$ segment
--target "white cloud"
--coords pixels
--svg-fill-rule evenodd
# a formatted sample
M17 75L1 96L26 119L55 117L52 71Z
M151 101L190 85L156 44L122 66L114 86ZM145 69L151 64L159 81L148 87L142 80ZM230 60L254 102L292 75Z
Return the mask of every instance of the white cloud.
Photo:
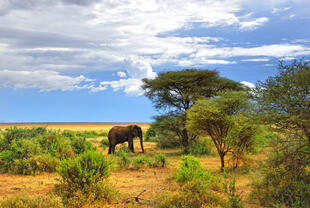
M245 59L241 61L250 62L266 62L270 60L269 58L255 58L251 59Z
M196 57L220 57L225 58L230 57L255 56L253 57L262 56L274 57L279 58L287 56L298 56L309 55L310 53L310 48L302 45L286 44L272 44L270 45L265 45L257 47L248 48L236 47L225 47L221 48L213 47L206 47L201 49L197 52Z
M117 71L117 75L122 78L128 77L127 76L125 72L120 72L122 71L118 72Z
M156 77L157 77L157 75L153 70L151 66L147 61L140 57L134 56L132 56L127 59L124 60L127 73L129 77L128 79L122 79L115 81L101 81L98 88L94 88L90 91L94 92L101 91L101 89L104 90L109 86L115 91L123 90L127 95L132 96L139 96L143 95L143 91L141 87L143 83L141 79L146 78L152 79ZM127 75L123 71L121 74Z
M265 23L269 21L270 20L266 17L262 17L251 21L246 21L240 22L240 28L243 30L252 30L256 29L261 26L265 24Z
M243 81L241 82L240 83L250 88L255 88L255 84L251 83L252 82Z
M11 87L17 89L38 89L41 91L54 91L56 90L67 91L83 89L87 89L91 86L88 84L94 80L92 80L87 78L82 75L77 77L72 77L59 74L59 72L51 71L22 71L0 70L0 87L10 88Z

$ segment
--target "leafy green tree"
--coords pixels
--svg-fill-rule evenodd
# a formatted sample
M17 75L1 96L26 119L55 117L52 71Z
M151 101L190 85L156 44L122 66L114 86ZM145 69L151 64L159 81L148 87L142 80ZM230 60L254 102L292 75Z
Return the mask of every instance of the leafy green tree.
M257 131L257 127L250 122L248 114L251 105L245 92L235 92L227 91L217 96L212 98L199 100L188 113L188 120L187 125L188 129L199 134L210 136L214 144L221 159L221 169L223 170L225 163L224 159L227 152L232 152L236 159L234 166L238 167L238 161L241 159L245 152L250 151L254 143L254 137Z
M287 134L294 134L299 136L306 136L310 144L310 59L308 60L300 59L302 60L296 60L289 64L285 65L284 62L280 62L279 67L279 72L275 77L270 77L264 82L259 82L254 92L255 97L259 108L258 112L262 121L267 124L271 124L276 130L283 131Z
M242 84L220 77L217 71L188 69L188 70L161 73L154 79L143 79L144 84L142 87L145 91L145 95L154 103L155 108L163 110L166 112L173 112L174 115L178 115L177 121L182 123L177 130L182 133L182 144L187 152L189 144L188 141L190 138L185 124L186 122L186 111L191 108L194 103L201 97L211 97L217 95L221 91L227 89L238 90L242 90Z
M310 173L309 169L310 165L310 60L300 59L287 64L280 62L278 74L269 78L264 82L259 82L254 92L255 98L258 104L258 117L263 123L268 124L274 129L280 132L280 136L273 141L273 150L263 167L261 180L256 181L253 190L252 195L259 200L261 204L270 206L276 204L279 206L284 205L288 207L310 207Z

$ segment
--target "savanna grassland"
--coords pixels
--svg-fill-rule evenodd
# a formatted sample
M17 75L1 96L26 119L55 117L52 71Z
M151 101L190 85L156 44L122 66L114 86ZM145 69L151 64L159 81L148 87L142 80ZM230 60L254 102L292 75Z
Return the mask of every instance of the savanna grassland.
M135 154L129 154L128 158L134 159L139 156L144 155L149 158L154 158L154 155L163 154L167 157L165 167L155 167L151 165L137 166L133 163L129 164L125 168L120 165L115 158L117 156L108 156L108 160L116 160L113 164L114 168L109 177L109 181L118 192L115 199L107 202L93 205L84 205L84 207L148 207L156 206L163 198L159 198L162 194L167 193L175 194L179 192L180 188L174 178L181 161L183 151L181 148L163 149L157 147L156 142L144 141L145 154L142 154L138 138L134 140ZM232 174L236 179L236 192L244 202L245 207L262 207L254 200L249 200L249 196L251 191L251 184L255 177L255 170L257 165L265 159L267 148L261 149L248 157L246 165L242 166L236 171L228 171L224 173L220 172L221 162L213 146L210 154L197 156L198 160L201 162L202 168L210 171L212 175L220 178L219 186L226 184ZM34 175L4 174L0 174L0 201L4 201L20 195L26 195L32 197L42 196L46 195L53 190L59 176L56 172L50 173L42 173ZM99 133L108 132L111 127L115 125L129 125L125 123L118 124L114 123L106 124L108 123L85 123L72 123L50 124L17 124L18 128L29 128L42 126L48 129L63 131L95 131ZM96 147L96 151L107 155L108 149L103 149L100 142L107 139L106 135L86 139ZM217 188L216 195L228 201L228 196L223 189ZM140 125L145 133L151 124L144 123ZM116 152L119 152L126 145L117 145ZM1 129L12 127L14 125L2 124ZM227 160L227 167L229 167L229 154Z

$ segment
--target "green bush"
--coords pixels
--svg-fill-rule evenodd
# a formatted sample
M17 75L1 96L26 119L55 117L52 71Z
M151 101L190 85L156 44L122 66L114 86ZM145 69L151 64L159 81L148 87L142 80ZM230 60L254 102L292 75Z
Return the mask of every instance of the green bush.
M99 153L91 151L87 151L73 159L69 159L61 161L60 166L57 171L61 178L61 183L67 185L70 189L74 190L83 189L83 188L91 185L92 183L96 183L109 176L111 162L107 160L105 156Z
M220 208L228 208L228 202L220 196L214 192L209 190L207 185L200 180L195 180L193 181L188 181L181 187L181 191L176 194L166 193L163 194L159 197L154 200L154 206L160 208L179 208L183 207L190 208L215 207Z
M100 135L98 136L107 137L108 135L108 133L106 132L102 132L98 134Z
M0 203L0 207L3 208L62 208L64 207L62 203L61 198L53 195L44 195L35 197L31 197L27 195L19 195L12 198L5 200Z
M106 189L110 188L106 184L106 180L110 174L111 162L107 160L106 156L96 152L91 151L87 151L73 159L70 159L61 161L59 169L57 167L57 172L60 176L60 184L56 186L56 191L62 198L65 204L72 206L80 206L86 203L94 203L98 200L105 199L110 196Z
M278 143L279 146L275 148L269 156L262 168L258 173L255 178L251 195L253 198L258 200L262 205L275 207L284 206L297 208L306 207L310 207L310 173L309 169L310 165L310 146L306 139L304 144L299 144L295 141L286 141L286 146L283 145L284 142Z
M91 142L87 141L86 138L83 138L79 137L77 138L72 138L71 140L71 144L73 148L75 154L80 154L87 151L92 150L94 150L94 148Z
M273 132L266 131L268 132L265 132L256 136L255 138L256 144L256 148L263 147L267 147L271 145L272 141L276 140L279 136L279 135Z
M148 128L144 136L145 141L150 141L151 139L151 138L156 136L156 132L155 131L152 127L152 126Z
M154 140L157 144L157 148L164 149L170 149L179 148L181 146L180 143L179 138L177 138L174 134L169 132L166 132L155 136L154 139Z
M199 160L193 156L189 155L185 155L187 156L182 156L182 162L179 167L176 173L175 178L177 182L183 183L188 181L197 180L207 181L211 183L216 181L219 179L213 176L212 176L210 172L206 170L203 169Z
M149 166L147 167L151 167L152 166L152 162L151 159L143 155L139 156L138 156L134 158L133 159L133 160L132 164L135 169L139 169Z
M1 132L0 141L0 159L1 163L0 170L1 173L28 174L37 174L43 172L47 172L54 171L60 160L71 158L86 151L94 149L93 145L84 138L78 137L74 131L67 130L62 132L58 131L47 130L43 127L31 128L21 128L13 127ZM54 167L50 166L54 165Z
M238 192L238 190L235 185L236 181L235 177L234 179L233 177L229 182L225 183L225 191L228 196L229 200L230 207L233 208L244 208L244 203L241 196Z
M124 169L128 169L132 161L130 159L128 155L129 154L124 151L120 151L117 156L118 158L118 163L119 167Z
M122 152L124 152L128 154L132 154L131 150L129 149L127 145L123 143L123 144L120 145L120 149L117 151L115 151L114 156L119 156L123 154Z
M12 167L9 171L10 173L28 175L37 175L43 172L55 172L56 168L57 166L58 168L60 161L56 158L52 158L50 155L44 154L40 155L35 155L29 158L19 159L15 159L11 167Z
M195 155L210 155L212 152L212 147L215 145L213 145L211 140L206 138L195 141L190 141L189 144L189 150L188 150L190 154Z
M105 148L109 147L109 140L107 139L103 139L100 141L100 145L103 149L107 149Z
M167 166L167 160L166 155L162 154L155 154L154 159L155 161L153 165L155 167L161 167L163 168Z

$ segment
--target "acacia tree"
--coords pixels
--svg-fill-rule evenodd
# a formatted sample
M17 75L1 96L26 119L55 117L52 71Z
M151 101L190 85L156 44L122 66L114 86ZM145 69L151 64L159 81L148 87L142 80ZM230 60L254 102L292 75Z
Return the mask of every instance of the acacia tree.
M207 99L199 100L188 113L188 117L187 126L190 131L193 131L203 135L210 136L214 144L221 159L221 169L223 170L225 163L224 159L227 152L232 152L234 157L234 168L238 167L238 162L243 156L245 152L250 151L254 143L254 137L257 132L257 127L249 121L247 113L248 115L251 104L248 100L248 96L243 92L234 92L226 91L219 96Z
M269 78L264 82L259 82L254 94L258 105L258 117L263 123L268 124L275 130L279 131L281 136L273 142L273 150L266 161L265 166L262 170L262 177L254 186L252 195L256 198L264 205L284 204L288 207L310 207L310 174L309 170L310 164L310 60L301 59L295 60L290 63L280 62L278 74Z
M154 79L143 79L143 84L142 88L145 90L145 94L154 104L155 108L163 110L165 112L173 112L174 115L179 115L178 122L181 118L181 125L178 131L181 132L182 144L185 148L185 152L188 152L189 141L190 137L186 127L186 113L199 98L204 97L211 97L217 95L221 91L227 89L238 90L243 89L242 84L220 77L217 71L188 69L188 70L161 73ZM191 136L195 138L195 135Z
M267 124L271 124L276 130L283 131L287 134L293 133L299 137L306 136L310 145L310 59L308 60L300 59L302 60L296 60L289 64L285 65L284 62L280 62L279 67L279 72L275 77L270 77L264 82L260 82L259 81L254 93L259 109L258 113L262 121Z

